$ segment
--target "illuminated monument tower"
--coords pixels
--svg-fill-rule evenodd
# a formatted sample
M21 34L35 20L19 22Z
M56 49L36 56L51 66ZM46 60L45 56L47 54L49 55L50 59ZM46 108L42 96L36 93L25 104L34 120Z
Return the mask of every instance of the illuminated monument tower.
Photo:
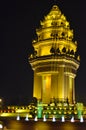
M40 28L36 30L37 36L36 40L33 41L34 52L30 55L29 60L30 63L34 72L34 80L33 93L33 97L37 98L38 102L34 102L36 101L35 99L33 103L32 101L28 106L10 106L2 107L2 104L0 104L0 129L7 130L29 130L27 129L36 130L56 130L54 129L63 130L70 130L68 129L75 130L80 130L82 127L82 130L86 130L86 106L83 106L83 103L75 103L75 79L77 70L79 67L80 58L77 53L77 42L74 42L73 35L73 30L70 29L69 23L66 19L66 17L62 14L57 5L54 5L48 15L43 18L45 19L41 22L41 26Z
M73 30L70 29L70 27L69 23L66 19L66 17L62 14L57 5L54 5L48 15L44 17L44 20L40 22L41 26L40 28L36 30L37 35L37 39L33 41L34 53L30 55L29 61L31 65L34 72L34 82L33 93L33 97L35 97L39 100L40 100L44 103L50 103L51 100L54 99L57 101L69 101L69 103L74 103L75 101L75 79L77 70L79 67L79 63L80 59L78 55L77 54L77 42L73 40Z

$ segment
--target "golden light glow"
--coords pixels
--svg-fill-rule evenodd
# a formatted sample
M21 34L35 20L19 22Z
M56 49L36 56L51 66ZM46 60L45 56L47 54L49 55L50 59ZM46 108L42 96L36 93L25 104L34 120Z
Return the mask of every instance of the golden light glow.
M51 76L46 74L46 77L44 74L43 79L42 93L42 98L44 102L47 102L47 100L50 100L51 88Z

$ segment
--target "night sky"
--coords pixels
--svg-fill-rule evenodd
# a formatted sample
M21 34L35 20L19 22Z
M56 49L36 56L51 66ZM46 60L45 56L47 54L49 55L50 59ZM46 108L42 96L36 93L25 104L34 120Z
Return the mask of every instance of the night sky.
M76 100L82 102L80 101L86 102L86 5L85 0L34 0L4 0L0 1L0 97L4 98L5 103L10 104L24 104L29 102L32 98L33 75L33 72L29 63L28 62L28 54L30 54L32 50L32 39L34 39L35 35L35 29L39 27L39 23L50 10L53 4L57 4L62 12L70 23L71 29L75 30L74 31L74 38L78 43L78 50L81 57L80 67L78 70L76 80Z

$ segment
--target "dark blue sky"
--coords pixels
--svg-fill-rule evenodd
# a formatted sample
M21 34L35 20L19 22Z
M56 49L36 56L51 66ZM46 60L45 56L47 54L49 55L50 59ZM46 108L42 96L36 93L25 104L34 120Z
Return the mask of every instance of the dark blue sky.
M85 16L86 10L86 5L85 0L81 1L69 0L56 0L54 3L54 0L8 0L4 0L1 2L0 0L0 96L4 98L5 102L13 103L26 102L31 100L32 96L33 75L33 72L28 62L28 55L31 51L32 44L31 42L33 38L34 40L35 34L35 29L39 27L39 23L43 18L50 10L53 4L56 2L62 12L66 16L68 21L70 21L71 30L72 29L74 29L75 39L78 43L78 47L80 56L81 56L81 60L80 67L77 73L76 82L76 97L77 101L81 101L86 102L86 14Z

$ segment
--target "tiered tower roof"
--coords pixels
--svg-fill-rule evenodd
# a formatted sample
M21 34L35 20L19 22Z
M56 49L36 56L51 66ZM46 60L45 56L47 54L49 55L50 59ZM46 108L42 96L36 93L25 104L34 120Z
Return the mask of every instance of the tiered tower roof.
M74 41L73 36L74 38L73 34L73 30L70 29L70 25L68 21L67 21L65 16L61 12L58 6L56 5L54 5L51 10L48 14L49 15L45 16L43 21L40 21L40 23L41 27L38 29L36 29L37 36L36 40L33 40L34 51L37 56L50 55L52 51L51 49L53 48L53 52L60 51L61 53L65 53L64 52L71 55L71 56L76 57L79 61L80 59L80 57L76 55L77 49L77 43L78 42ZM44 46L45 46L48 45L47 51L46 52ZM40 49L38 48L41 48L41 51L39 52ZM47 42L44 42L45 41Z

